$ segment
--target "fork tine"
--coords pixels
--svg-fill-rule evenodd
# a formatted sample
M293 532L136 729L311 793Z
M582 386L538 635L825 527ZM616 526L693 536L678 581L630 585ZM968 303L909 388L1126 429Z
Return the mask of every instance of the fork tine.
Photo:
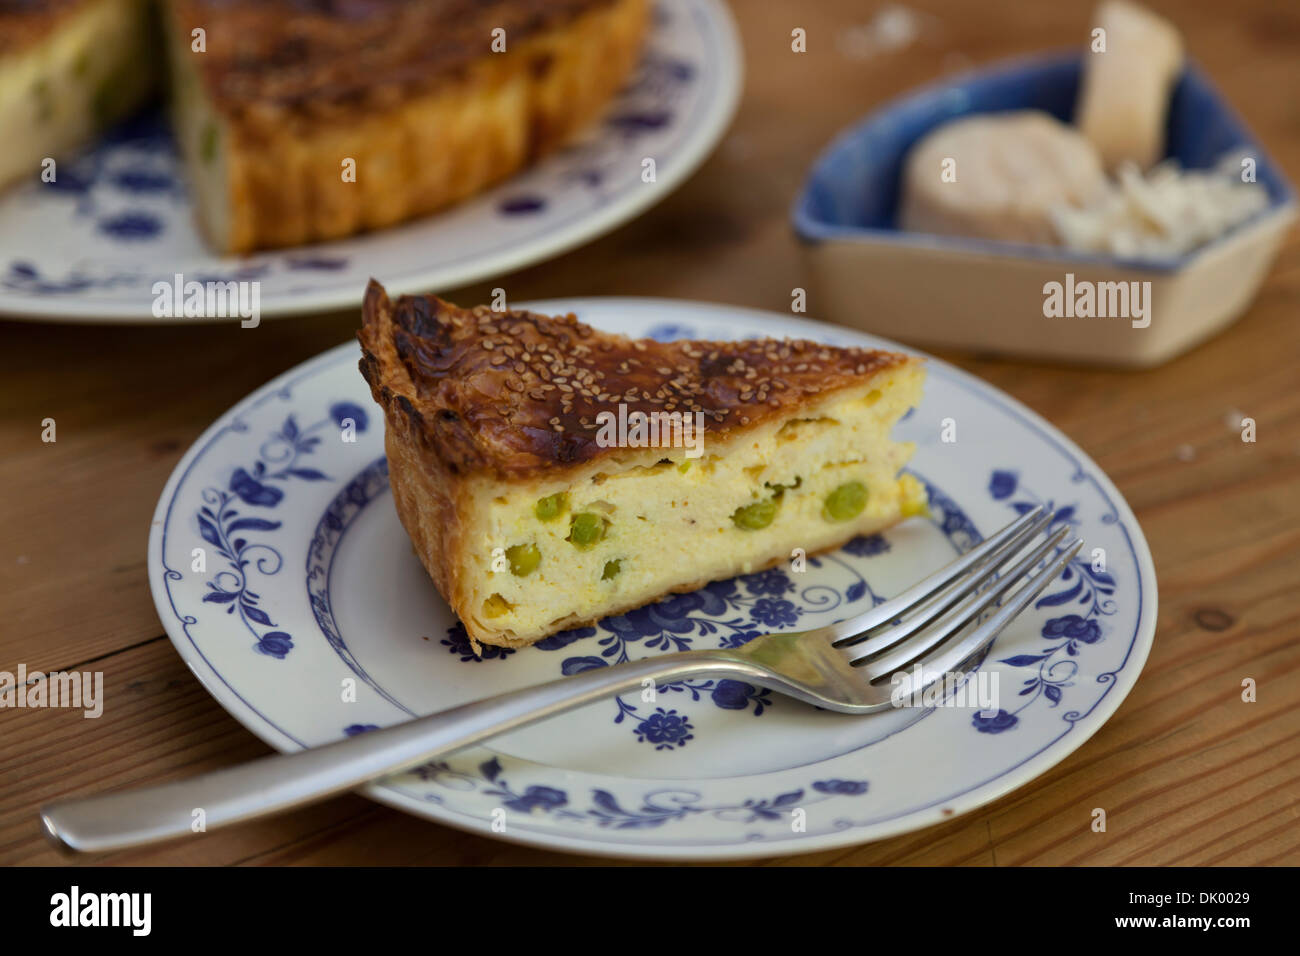
M956 672L959 667L990 644L1067 566L1083 544L1082 538L1074 538L1051 564L1030 576L1022 587L987 620L956 644L934 657L921 662L921 690L946 674ZM913 676L909 671L904 687L896 689L896 693L910 695L913 691L911 684Z
M902 642L921 629L928 626L952 609L963 598L987 584L994 576L1001 565L1056 520L1055 512L1048 512L1007 540L966 575L956 579L929 598L904 611L902 616L874 628L870 628L835 643L839 648L854 647L856 658L877 653Z
M952 582L978 568L1014 553L1027 540L1045 525L1040 521L1045 509L1041 505L1034 508L996 532L975 548L967 552L934 574L911 587L888 602L832 626L833 640L837 642L862 637L876 628L889 623L925 602Z
M862 663L871 654L859 652L859 647L851 647L851 663L868 668L872 675L871 679L891 675L921 655L936 648L993 604L1004 594L1021 581L1046 557L1056 550L1062 540L1069 532L1069 526L1060 529L999 577L986 589L971 595L942 617L937 625L867 664Z

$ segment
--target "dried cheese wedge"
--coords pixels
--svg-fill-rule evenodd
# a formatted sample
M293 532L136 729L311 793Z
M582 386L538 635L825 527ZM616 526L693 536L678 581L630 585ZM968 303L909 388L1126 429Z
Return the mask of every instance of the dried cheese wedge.
M1105 0L1094 13L1094 26L1104 31L1104 51L1086 52L1085 67L1075 120L1079 129L1096 147L1107 170L1115 172L1123 162L1133 162L1145 171L1164 157L1166 120L1172 89L1183 68L1183 44L1180 34L1170 23L1142 7L1122 0Z

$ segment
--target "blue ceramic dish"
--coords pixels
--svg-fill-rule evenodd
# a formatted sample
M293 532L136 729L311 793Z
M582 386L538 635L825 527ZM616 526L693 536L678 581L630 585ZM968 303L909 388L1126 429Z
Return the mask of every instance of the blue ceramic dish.
M1238 116L1194 65L1187 66L1173 93L1168 119L1167 154L1186 168L1210 168L1227 152L1241 148L1256 160L1256 180L1269 197L1267 209L1224 236L1179 258L1152 262L1001 241L906 232L896 226L901 171L909 149L932 129L960 115L1039 108L1068 123L1072 118L1082 70L1081 54L1069 51L1007 62L935 84L885 105L839 136L816 161L792 210L793 226L807 249L813 309L821 315L880 334L928 344L1114 364L1147 365L1167 359L1228 324L1249 304L1295 213L1295 191ZM1152 281L1157 304L1163 299L1166 322L1140 340L1121 334L1119 326L1083 330L1045 326L1041 307L1043 282L1060 280L1066 271L1103 281Z
M1004 63L929 87L888 104L838 137L816 162L792 213L796 231L803 240L855 238L908 241L909 236L895 225L903 161L912 146L937 126L965 114L1040 109L1067 123L1072 120L1082 69L1080 57L1072 52ZM1244 149L1257 160L1256 179L1268 192L1270 212L1294 203L1296 191L1258 144L1243 121L1193 64L1184 73L1173 92L1166 131L1167 156L1188 169L1210 168L1229 150ZM923 240L975 249L1096 261L1107 258L985 239L929 236ZM1174 261L1132 263L1141 267L1168 270L1181 268L1216 244L1210 243Z

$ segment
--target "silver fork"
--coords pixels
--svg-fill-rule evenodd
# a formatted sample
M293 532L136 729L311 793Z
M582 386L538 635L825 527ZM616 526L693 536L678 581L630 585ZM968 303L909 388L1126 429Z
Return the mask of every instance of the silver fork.
M81 851L108 851L191 834L195 811L202 809L207 829L269 815L321 800L524 726L604 698L688 678L731 679L769 688L826 709L856 715L887 709L958 669L982 651L1067 565L1083 542L1076 538L1059 548L1070 529L1064 525L1026 553L1024 549L1056 520L1040 507L1025 514L955 561L892 600L843 622L809 631L760 636L739 647L680 652L594 670L449 709L391 727L290 754L268 756L246 764L155 787L58 802L40 811L45 832L59 847Z

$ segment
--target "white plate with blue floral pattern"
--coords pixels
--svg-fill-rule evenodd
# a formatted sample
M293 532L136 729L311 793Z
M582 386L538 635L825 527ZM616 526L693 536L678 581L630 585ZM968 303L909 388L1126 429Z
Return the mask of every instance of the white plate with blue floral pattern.
M348 343L280 376L220 418L184 456L162 494L152 525L148 565L155 603L172 641L195 674L228 711L271 746L290 752L510 689L630 659L745 641L758 633L821 626L881 602L1034 505L1048 504L1086 540L1079 560L994 643L980 670L999 681L997 710L937 706L856 717L825 712L738 682L698 680L661 687L650 704L639 694L595 704L371 786L368 796L432 820L521 843L610 856L699 859L771 856L854 844L927 826L981 806L1037 777L1084 743L1112 714L1136 681L1150 649L1156 616L1156 584L1148 546L1127 504L1094 462L1046 421L987 384L932 358L924 399L899 425L900 437L917 443L910 470L929 485L933 513L811 561L802 573L784 567L719 583L513 651L487 646L479 659L417 560L394 512L383 453L383 421L357 369L358 346ZM662 339L785 335L904 350L900 346L833 326L719 305L616 298L534 302L540 312L570 312L599 329Z
M384 275L391 292L437 291L472 283L556 256L627 221L663 198L699 166L724 133L739 99L743 63L730 12L717 0L656 0L652 26L639 70L598 123L567 148L499 186L438 215L356 238L235 258L212 255L196 229L182 166L163 115L150 112L115 129L93 150L58 165L55 182L31 181L0 196L0 315L55 321L166 322L190 320L154 317L154 283L182 274L186 281L257 281L262 317L354 306L371 275ZM655 159L655 182L643 182L643 160Z

